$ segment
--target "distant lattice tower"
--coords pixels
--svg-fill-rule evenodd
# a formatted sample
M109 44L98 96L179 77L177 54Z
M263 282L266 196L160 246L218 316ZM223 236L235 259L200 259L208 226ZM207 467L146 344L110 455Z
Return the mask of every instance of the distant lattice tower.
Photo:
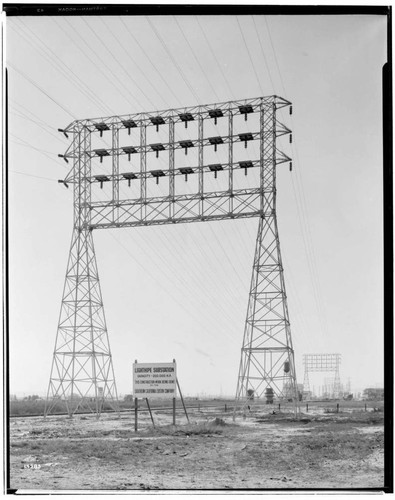
M341 354L303 354L304 374L304 393L310 393L310 388L309 373L314 372L327 372L334 373L333 384L333 396L335 399L339 397L341 389L340 376L340 370Z

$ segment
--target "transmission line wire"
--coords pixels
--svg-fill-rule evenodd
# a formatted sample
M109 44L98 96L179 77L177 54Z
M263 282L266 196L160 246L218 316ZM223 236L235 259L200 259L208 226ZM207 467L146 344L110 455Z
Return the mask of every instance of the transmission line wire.
M24 172L17 171L12 169L8 169L8 172L16 173L17 174L32 177L45 180L48 180L52 182L57 182L57 180L55 179L39 176L33 174L29 174Z
M15 111L12 111L10 114L14 115L19 117L30 121L35 124L47 133L51 135L55 138L61 142L63 142L61 138L57 135L56 135L52 132L46 128L37 121L29 117L25 114L24 114L15 108Z
M267 30L269 37L270 42L274 56L277 68L279 74L280 80L285 96L287 95L281 73L277 57L274 47L267 18L265 15L264 18L266 24Z
M152 85L151 80L146 74L143 70L141 64L138 64L131 56L129 51L125 49L125 48L124 44L120 41L118 37L115 33L108 25L104 18L100 18L101 22L105 25L107 29L115 39L121 48L128 58L139 70L146 80L146 81L154 91L159 97L161 99L164 101L167 107L170 107L168 103L163 99L163 95L160 93L158 91L154 85Z
M65 35L70 41L80 52L96 69L99 73L99 68L85 52L80 45L76 43L74 38L69 35L69 34L56 19L54 16L53 20L58 27ZM104 104L102 100L96 97L96 94L92 91L88 85L84 84L86 86L87 90L91 95L98 103L98 107L104 110L107 115L112 115L115 113L105 104ZM106 75L104 76L108 79Z
M173 96L179 104L180 107L182 105L179 99L179 97L169 85L167 81L163 78L162 74L160 73L155 65L143 47L139 42L138 40L129 29L122 18L121 16L119 19L124 26L126 30L131 37L144 55L148 60L158 75L164 85L169 89Z
M181 303L169 288L163 286L160 281L157 280L154 275L137 260L130 252L127 247L126 247L110 232L111 237L119 243L119 244L137 264L137 265L143 269L144 273L150 276L153 280L167 295L171 297L171 298L181 309L185 310L185 305ZM192 314L190 308L187 313L194 318L195 322L199 324L204 330L206 327L201 321L201 317L197 316L193 313Z
M99 66L93 61L91 57L86 56L91 63L95 66L101 75L103 77L109 82L111 86L115 86L118 91L129 104L133 107L136 105L130 101L128 96L124 93L122 88L115 84L115 82L108 77L107 74L113 75L113 71L109 67L104 61L103 59L100 59L100 63L108 70L106 71L100 71ZM82 42L97 59L99 59L95 50L93 50L87 42L81 35L72 25L65 17L64 20ZM128 89L125 90L129 93ZM123 83L121 87L124 87ZM93 32L95 36L97 35Z
M31 45L33 41L32 36L36 39L38 43L35 43L35 47L40 51L43 56L56 71L57 71L73 85L96 106L104 108L103 104L99 101L89 88L64 61L60 65L59 61L59 57L47 46L43 40L36 36L34 32L25 25L21 19L20 21L30 35L26 38L21 27L15 31Z
M236 16L236 20L242 37L243 42L248 54L251 64L252 67L262 95L263 95L263 92L261 84L257 73L255 67L254 63L252 59L251 54L249 49L241 26L239 21L238 16Z
M63 167L67 169L68 167L62 163L58 161L54 153L48 152L38 148L30 144L26 141L12 134L8 134L14 137L20 141L19 145L23 146L28 147L37 151L44 155L52 161L55 162ZM53 153L54 157L49 156Z
M177 62L171 53L166 44L155 27L151 20L147 17L146 18L147 22L148 22L161 44L164 49L173 63L177 70L181 76L184 82L192 94L195 98L197 102L198 105L200 101L200 100L193 88L189 83L186 78L183 72L179 66Z
M70 116L74 119L75 119L74 115L63 106L59 103L53 98L40 86L29 77L22 71L17 68L12 64L8 62L7 66L11 67L13 70L19 74L35 87L39 90L49 99L53 102Z
M87 21L82 17L83 22L87 25L89 29L107 51L113 59L123 71L129 79L141 93L145 98L155 108L154 104L144 91L137 83L130 74L128 70L121 64L119 60L116 56L102 40L97 34L91 27ZM126 91L130 92L126 86L122 82L122 80L120 80L121 85L124 87Z
M176 17L174 16L173 15L174 20L176 23L183 36L183 37L187 44L194 58L202 73L206 79L212 91L215 96L217 101L220 101L220 98L219 98L217 93L211 82L211 79L207 76L207 72L203 69L193 49L186 36L184 31L181 26L178 22Z
M255 21L254 16L251 16L254 26L255 30L258 40L261 51L265 64L270 81L272 86L273 92L273 94L276 94L275 87L272 78L270 70L263 47L259 34Z
M234 100L234 95L226 78L224 74L221 66L216 56L208 39L201 25L197 16L194 16L206 42L209 48L211 53L217 64L217 66L220 71L223 78L225 82L228 87L230 94Z
M307 215L308 211L305 202L302 177L300 169L296 169L297 173L296 178L298 184L299 181L300 185L296 184L299 190L295 189L294 182L292 182L296 200L299 193L300 202L300 214L298 211L298 216L302 233L307 235L303 237L305 244L305 248L308 266L309 270L318 314L318 318L320 323L322 332L327 335L326 320L325 312L322 306L322 302L319 279L315 259L315 255L311 234L310 226ZM269 25L266 16L263 17L265 21L269 38L284 94L287 96L278 60L271 35ZM296 153L296 157L299 165L297 150L296 145L291 147ZM291 117L291 122L293 121Z

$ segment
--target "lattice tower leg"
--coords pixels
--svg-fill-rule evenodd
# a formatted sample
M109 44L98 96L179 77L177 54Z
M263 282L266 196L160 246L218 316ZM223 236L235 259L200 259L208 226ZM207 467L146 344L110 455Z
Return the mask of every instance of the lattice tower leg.
M259 223L246 321L242 347L235 406L244 408L248 402L248 393L253 390L254 398L264 398L269 401L268 395L273 392L274 397L280 400L284 399L291 394L295 412L299 409L295 367L284 281L277 228L276 217L273 215L268 217L261 217ZM284 386L287 386L287 394L284 394Z
M307 367L306 366L304 373L303 392L310 397L310 385L308 371Z
M92 235L90 229L82 230L75 228L73 232L57 334L44 416L65 409L70 417L75 413L85 411L92 412L99 416L106 402L114 410L119 411L117 393L102 299Z
M341 389L340 374L338 370L335 373L334 381L333 386L333 397L337 400L340 396Z

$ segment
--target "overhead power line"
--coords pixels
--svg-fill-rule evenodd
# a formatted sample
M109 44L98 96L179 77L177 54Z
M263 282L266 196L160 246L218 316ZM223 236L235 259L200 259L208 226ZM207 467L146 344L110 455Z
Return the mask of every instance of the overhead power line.
M147 100L154 108L155 106L151 99L147 95L141 87L131 75L124 65L121 63L113 51L108 47L91 27L87 21L83 17L82 20L88 27L91 32L106 50L110 54L111 58L115 61L121 70L126 74L128 78ZM130 93L129 87L124 84L120 79L120 83L125 90ZM102 23L107 26L103 20Z
M164 49L173 63L177 70L181 76L184 82L196 100L199 105L200 100L198 96L193 88L189 83L185 75L181 69L177 62L171 53L163 39L160 35L158 31L155 27L151 20L147 17L147 21L151 27L161 44Z
M81 79L64 61L60 62L58 55L40 38L20 20L19 22L24 26L24 30L20 25L16 31L20 36L31 45L33 44L34 46L55 70L61 74L63 78L70 82L73 86L87 98L96 106L108 110L85 83ZM27 32L26 36L23 31Z
M124 26L126 30L129 35L134 41L144 55L147 60L148 60L162 82L168 89L172 94L176 101L181 106L182 104L179 99L179 96L175 93L173 89L163 77L161 73L158 70L156 66L152 61L149 55L144 49L144 47L140 44L138 40L133 34L125 23L123 19L120 17L119 19Z
M211 79L207 74L207 73L203 68L199 61L198 57L196 56L195 52L188 39L182 27L177 20L178 19L174 16L173 15L174 20L182 34L184 39L188 46L194 58L202 73L206 79L212 91L215 96L217 101L221 100L220 99L213 85L212 84Z
M47 180L53 182L57 182L57 180L55 179L45 177L27 173L13 170L9 168L8 172L9 172L21 175L27 176L44 180Z
M22 71L17 68L13 64L8 62L7 65L24 78L32 85L36 88L41 92L49 99L59 107L70 116L74 119L76 119L74 115L62 105L58 102L52 97L39 85Z
M266 69L272 86L273 94L275 94L275 86L272 79L270 68L268 64L264 49L262 44L258 29L257 28L255 21L254 16L251 16L254 26L255 30L258 40L261 51L265 64Z
M230 94L234 100L234 95L226 77L225 76L221 65L218 60L206 35L201 25L197 16L195 16L198 25L209 48L211 53L217 64L217 66L229 90Z
M55 154L50 152L45 151L32 145L26 141L18 137L13 134L8 134L18 140L20 146L28 147L37 151L42 154L48 158L53 162L55 162L60 165L64 168L69 168L64 164L60 162L59 162Z
M255 64L254 63L249 49L241 26L238 18L236 15L236 19L241 35L251 63L252 68L259 86L261 93L262 96L263 94L263 90L257 73L255 68Z
M328 336L325 309L322 302L321 289L319 277L317 270L316 260L308 214L306 199L304 192L302 174L300 168L296 169L295 182L292 176L292 187L294 192L296 203L298 218L305 250L307 264L309 272L319 321L322 333ZM282 88L285 96L287 95L278 60L270 31L269 24L265 15L264 18L266 26ZM296 156L297 163L300 165L296 144L292 144L291 148L293 152L293 156ZM293 127L293 121L291 116L292 129Z
M276 53L273 43L267 18L268 17L264 16L265 24L266 22L267 31L269 36L270 42L273 52L275 60L279 75L283 91L284 91L284 97L286 96L286 92L285 88L280 69Z
M16 110L9 114L11 115L11 114L30 121L35 124L47 133L51 135L55 138L61 142L63 142L59 135L56 135L51 131L43 125L36 120L33 119L29 117L25 114L19 111L15 108L14 109Z

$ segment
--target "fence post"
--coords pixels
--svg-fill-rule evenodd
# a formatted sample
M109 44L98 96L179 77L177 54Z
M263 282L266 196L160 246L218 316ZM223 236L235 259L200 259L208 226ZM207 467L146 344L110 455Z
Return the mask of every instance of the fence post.
M308 404L306 402L306 412L308 412Z
M279 402L278 409L280 412L281 405Z
M225 403L225 412L227 412L227 405Z
M337 403L337 405L336 412L339 413L339 403Z
M367 406L365 402L365 413L367 410Z

